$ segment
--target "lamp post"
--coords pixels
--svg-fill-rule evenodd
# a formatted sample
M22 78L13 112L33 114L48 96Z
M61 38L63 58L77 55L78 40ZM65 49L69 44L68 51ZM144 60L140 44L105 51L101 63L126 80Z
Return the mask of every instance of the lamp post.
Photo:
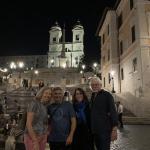
M4 76L3 75L3 80L6 81L7 81L7 75L8 69L7 68L1 69L0 67L0 70ZM1 83L2 85L2 81L1 79Z
M115 71L111 71L111 75L112 85L112 93L115 93L114 86L114 77Z
M63 62L62 66L65 70L66 67L66 64L64 63Z
M16 69L16 64L13 62L10 63L10 68L12 69Z
M51 67L55 66L54 65L54 59L51 59L50 63L51 61Z
M32 88L33 80L33 76L34 74L37 75L39 74L39 71L38 70L34 70L34 72L32 67L30 71L31 73L30 84L30 88Z
M84 72L85 68L85 65L83 63L82 68L83 72L82 75L83 73L83 78L85 78Z
M81 69L80 74L83 74L83 71Z
M24 63L22 62L18 62L19 72L19 78L21 78L21 70L24 66Z
M6 68L4 68L4 72L6 80L7 81L8 77L7 79L7 75L8 69Z
M93 63L94 71L94 75L96 75L96 73L97 63Z
M40 73L38 72L40 71L36 70L33 72L37 75Z
M11 73L10 77L12 77L13 70L17 69L16 68L16 63L15 62L11 62L10 65Z

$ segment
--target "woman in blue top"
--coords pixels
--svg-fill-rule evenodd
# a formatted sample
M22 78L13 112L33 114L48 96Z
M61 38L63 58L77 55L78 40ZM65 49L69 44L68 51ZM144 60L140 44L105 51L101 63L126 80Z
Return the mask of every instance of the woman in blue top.
M77 122L77 126L75 132L73 140L73 144L72 149L75 150L81 149L82 150L93 150L93 145L90 127L90 111L88 99L83 89L79 88L76 88L73 97L73 104L76 115Z

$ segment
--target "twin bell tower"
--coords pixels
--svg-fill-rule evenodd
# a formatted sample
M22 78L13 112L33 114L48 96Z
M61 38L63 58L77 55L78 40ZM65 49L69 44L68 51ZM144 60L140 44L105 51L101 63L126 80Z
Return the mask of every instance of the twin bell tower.
M84 55L84 43L83 45L84 39L84 29L79 20L73 27L72 30L72 42L66 42L65 35L66 30L64 25L63 30L56 21L55 25L50 28L49 33L50 36L49 41L48 61L48 68L54 67L71 68L77 68L79 65L81 57Z

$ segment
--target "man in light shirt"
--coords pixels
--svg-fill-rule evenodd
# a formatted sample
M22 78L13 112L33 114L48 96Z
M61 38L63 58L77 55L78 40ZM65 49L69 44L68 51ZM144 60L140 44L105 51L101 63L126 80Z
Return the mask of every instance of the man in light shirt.
M121 128L123 128L123 123L122 119L123 111L123 106L120 102L119 100L117 104L117 105L118 119L120 127Z

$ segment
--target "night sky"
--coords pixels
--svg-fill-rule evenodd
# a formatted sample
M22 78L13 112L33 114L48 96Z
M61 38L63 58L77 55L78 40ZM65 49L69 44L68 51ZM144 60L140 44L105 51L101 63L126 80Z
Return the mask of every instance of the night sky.
M72 33L71 29L78 19L79 19L84 27L85 31L85 35L84 39L85 43L85 58L91 62L99 59L100 54L99 47L100 43L99 42L99 38L95 36L96 30L98 26L100 20L102 16L102 13L105 7L111 7L115 5L116 0L89 0L84 3L80 0L69 0L71 1L63 0L49 0L49 2L39 1L32 2L22 1L14 2L16 1L9 2L5 2L0 4L0 55L20 55L43 54L47 54L48 50L49 38L49 34L48 32L51 27L57 20L61 28L65 22L66 26L66 40L71 42L72 38Z

